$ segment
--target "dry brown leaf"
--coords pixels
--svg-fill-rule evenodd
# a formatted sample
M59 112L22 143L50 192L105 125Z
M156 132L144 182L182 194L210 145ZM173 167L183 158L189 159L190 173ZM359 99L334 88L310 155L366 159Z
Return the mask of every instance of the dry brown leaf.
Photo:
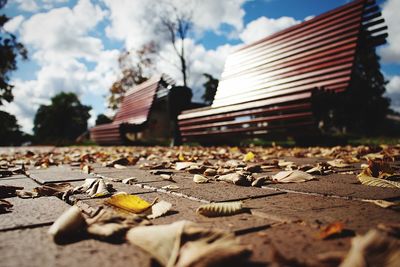
M0 199L0 214L3 213L9 212L10 210L13 206L13 204L8 201L4 200L5 199Z
M261 176L263 177L259 177L252 182L251 185L251 186L256 187L261 187L266 184L267 180L269 180L269 177L265 176Z
M245 175L238 173L232 173L228 174L222 175L217 178L218 181L222 181L230 183L237 185L247 186L250 185L250 181L247 179Z
M292 171L282 171L272 176L272 180L275 182L280 183L295 183L304 182L315 179L315 177L305 172L301 171L294 170Z
M214 176L218 173L217 172L215 169L208 168L204 171L203 175L208 176Z
M351 165L347 163L342 159L333 159L335 160L327 161L327 165L328 164L333 167L342 168L350 167Z
M162 189L171 190L175 190L179 189L179 186L171 184L170 185L166 185L161 187Z
M159 201L151 207L152 213L146 217L149 219L154 219L160 217L165 214L170 210L171 210L172 204L166 201Z
M397 240L389 237L384 233L380 231L375 230L371 230L363 236L358 236L352 239L352 244L350 249L346 257L341 264L340 267L365 267L369 266L392 267L396 267L400 266L400 242Z
M178 170L184 170L190 167L191 166L195 165L198 163L190 162L176 162L175 165L175 169Z
M365 169L358 175L357 176L358 180L364 185L371 186L387 188L400 188L400 182L397 182L389 180L378 178L372 177L369 171L369 169Z
M143 227L139 226L128 231L127 238L129 242L136 245L149 253L162 265L168 267L177 266L175 267L192 266L228 266L232 263L237 262L248 257L251 252L247 247L240 245L238 241L232 234L222 231L210 229L205 229L193 223L186 221L180 221L167 225L160 225Z
M202 183L208 183L209 181L209 179L201 175L195 174L193 178L193 180L194 182L199 184Z
M122 180L122 183L131 185L136 183L138 180L137 178L133 177L128 177L130 178L126 178Z
M321 239L327 239L335 235L341 234L344 229L344 227L343 223L339 222L335 222L331 224L330 224L322 229L318 234L318 238Z
M200 206L196 211L197 213L207 217L232 216L230 215L232 215L240 213L244 211L243 207L243 203L240 201L237 201L233 202L222 202L206 204Z
M22 190L23 188L23 187L7 185L0 185L0 198L16 196L16 191L18 190Z
M89 195L89 196L93 198L97 197L101 197L109 195L111 193L109 187L112 185L107 185L104 180L105 179L99 178L89 178L84 181L84 184L73 189L74 194L75 193L85 193Z
M64 243L69 239L75 237L85 231L86 227L86 222L80 210L77 206L72 206L61 215L52 225L49 229L48 232L53 238L56 243Z

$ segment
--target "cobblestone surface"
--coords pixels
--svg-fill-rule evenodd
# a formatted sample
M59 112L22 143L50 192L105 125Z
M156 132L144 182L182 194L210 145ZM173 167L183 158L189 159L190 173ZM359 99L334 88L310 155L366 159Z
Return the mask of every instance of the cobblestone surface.
M71 167L64 165L60 167L52 166L46 169L29 168L29 177L22 175L0 178L0 184L5 185L22 186L26 190L45 184L70 181L73 186L81 185L85 178L103 177L107 183L111 183L115 192L124 192L136 195L150 202L156 198L170 202L173 208L164 216L152 220L153 224L167 224L182 220L193 221L205 227L217 228L233 232L238 236L243 244L251 246L253 252L251 259L260 266L269 266L276 261L276 252L305 265L320 266L319 259L330 253L344 255L350 247L352 235L362 234L381 223L399 223L399 207L386 209L361 201L367 199L384 199L394 201L400 200L400 189L372 187L361 185L354 174L330 174L308 182L296 184L269 184L261 188L239 186L213 180L205 184L197 184L193 182L193 174L186 172L169 169L163 170L171 173L174 181L166 181L149 170L140 169L138 164L121 169L106 167L102 164L92 163L93 174L85 174L80 171L78 165ZM136 247L127 243L113 244L92 239L81 240L67 245L56 245L46 232L50 224L70 206L56 197L42 197L34 199L23 199L12 197L6 199L14 205L10 213L0 214L0 266L114 266L156 266L148 254ZM200 205L211 202L229 201L242 200L246 208L245 212L231 216L210 218L197 214L196 210ZM71 196L70 201L75 203L88 215L92 215L101 209L116 209L104 203L107 197L92 199L83 193ZM346 234L335 238L323 240L317 237L322 228L334 222L343 222ZM299 165L327 161L322 158L307 158L285 157L286 161L292 161ZM358 173L364 160L340 171ZM136 177L136 182L130 185L122 183L122 179ZM162 189L166 185L174 184L180 188L174 190ZM274 169L256 176L275 174L279 169ZM44 152L53 148L43 148ZM333 267L339 265L332 262ZM397 161L393 166L399 166Z

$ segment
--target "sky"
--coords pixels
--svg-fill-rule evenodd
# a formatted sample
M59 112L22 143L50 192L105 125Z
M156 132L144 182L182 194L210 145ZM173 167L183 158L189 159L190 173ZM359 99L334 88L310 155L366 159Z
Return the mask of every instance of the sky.
M76 92L83 104L92 106L90 125L93 125L98 114L114 115L107 107L107 98L110 86L121 76L117 58L123 50L135 51L150 41L159 43L159 56L153 71L167 73L179 83L182 83L181 74L175 66L178 62L166 35L159 30L157 16L164 5L173 5L183 10L188 9L193 10L193 30L184 43L189 59L189 86L193 89L195 101L200 101L203 90L204 77L201 73L209 73L218 79L222 73L226 57L233 51L244 45L255 41L273 33L294 25L349 2L349 0L207 0L8 0L7 4L0 12L12 18L5 26L6 30L16 35L29 51L29 61L18 61L18 70L12 73L11 82L14 86L14 101L0 106L0 108L16 116L24 132L32 133L33 119L39 106L50 103L50 98L60 92ZM388 43L376 50L381 57L382 71L388 81L386 94L391 100L392 108L400 112L400 15L400 0L378 0L388 27Z

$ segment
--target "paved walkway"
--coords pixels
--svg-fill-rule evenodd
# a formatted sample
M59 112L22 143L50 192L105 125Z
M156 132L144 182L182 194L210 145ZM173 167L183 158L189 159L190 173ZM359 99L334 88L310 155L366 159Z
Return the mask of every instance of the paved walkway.
M130 148L126 151L122 148L73 148L61 149L44 148L38 153L31 148L37 156L27 156L27 149L10 153L5 149L1 152L3 161L18 163L18 161L37 162L52 153L55 155L46 168L37 168L31 165L26 165L30 176L19 174L0 178L0 185L22 186L26 191L45 184L68 181L75 186L81 185L86 178L101 176L109 182L117 192L125 192L137 195L150 202L157 198L172 203L172 211L167 215L153 220L152 224L168 224L182 219L192 221L208 227L214 227L234 232L240 238L242 243L252 245L251 261L265 267L276 262L276 252L303 265L323 266L321 260L332 255L345 255L350 248L352 235L365 233L379 224L400 223L399 209L394 208L386 209L361 200L379 200L400 201L400 192L399 188L384 188L361 185L356 178L361 169L361 164L367 163L363 159L343 169L334 169L336 173L315 176L319 179L302 183L290 184L268 184L262 187L241 186L213 180L204 184L193 183L193 174L183 170L179 171L168 167L169 161L157 170L171 173L175 183L165 180L153 170L147 169L151 162L162 163L167 158L190 159L199 162L206 160L212 165L224 164L232 159L217 156L230 148L210 148L201 154L201 148L185 148L183 153L168 149ZM56 245L47 234L48 228L61 213L69 208L69 204L53 196L30 199L11 197L5 199L14 205L10 213L0 214L0 266L125 266L149 266L153 264L150 255L135 246L127 244L113 244L92 239L88 239L65 245ZM298 166L308 164L312 165L329 159L333 153L324 158L317 153L306 156L295 151L263 154L262 148L250 148L245 151L235 149L224 153L240 158L249 151L254 151L255 159L261 166L270 166L277 159L293 162ZM207 218L196 213L196 208L205 203L229 201L242 200L246 207L251 207L251 213L244 213L225 217ZM104 167L100 159L110 159L113 150L117 155L133 156L140 160L135 165L118 168L112 167ZM71 197L81 209L89 214L104 206L104 198L94 199L81 195ZM346 231L337 237L324 240L316 237L322 228L335 222L340 222L344 224ZM84 174L74 158L79 158L81 162L87 162L93 169L91 174ZM254 176L272 175L282 169L269 167ZM134 176L138 181L131 185L123 184L120 180ZM162 188L169 184L177 185L178 189L171 190ZM399 161L392 162L393 169L399 168ZM95 159L87 160L88 156L83 160L84 155L92 155ZM337 262L331 261L326 266L337 266ZM59 166L51 165L65 163Z

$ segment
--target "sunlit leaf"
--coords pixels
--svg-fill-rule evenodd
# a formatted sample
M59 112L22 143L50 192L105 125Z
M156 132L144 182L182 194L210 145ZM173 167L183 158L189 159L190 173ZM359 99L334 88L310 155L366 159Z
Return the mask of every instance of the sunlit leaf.
M398 202L392 202L384 200L373 200L365 199L361 201L365 202L372 203L380 207L384 208L388 208L396 206L400 206L400 203Z
M118 194L114 195L105 201L106 203L119 208L135 213L140 213L147 210L148 209L153 205L139 197L138 196L120 193L121 194Z
M249 152L243 157L243 161L250 161L254 160L255 156L254 153L252 153L251 151Z
M339 222L335 222L335 223L330 224L322 229L318 235L318 238L322 239L326 239L332 237L333 235L337 235L341 233L344 229L344 227L343 223Z
M160 217L165 214L171 209L172 205L172 204L166 201L161 201L159 202L158 202L151 207L152 212L151 214L147 216L148 217L146 218L153 219Z
M364 185L371 186L389 188L400 188L400 182L390 181L392 180L387 180L379 178L372 177L368 169L365 169L357 176L358 180Z
M301 171L293 170L295 171L282 171L272 176L272 180L275 182L282 183L295 183L304 182L315 179L315 177L305 172Z
M244 211L243 206L242 208L243 204L241 201L237 201L233 202L222 202L206 204L200 206L196 211L197 213L207 217L229 216L232 215L239 213Z

